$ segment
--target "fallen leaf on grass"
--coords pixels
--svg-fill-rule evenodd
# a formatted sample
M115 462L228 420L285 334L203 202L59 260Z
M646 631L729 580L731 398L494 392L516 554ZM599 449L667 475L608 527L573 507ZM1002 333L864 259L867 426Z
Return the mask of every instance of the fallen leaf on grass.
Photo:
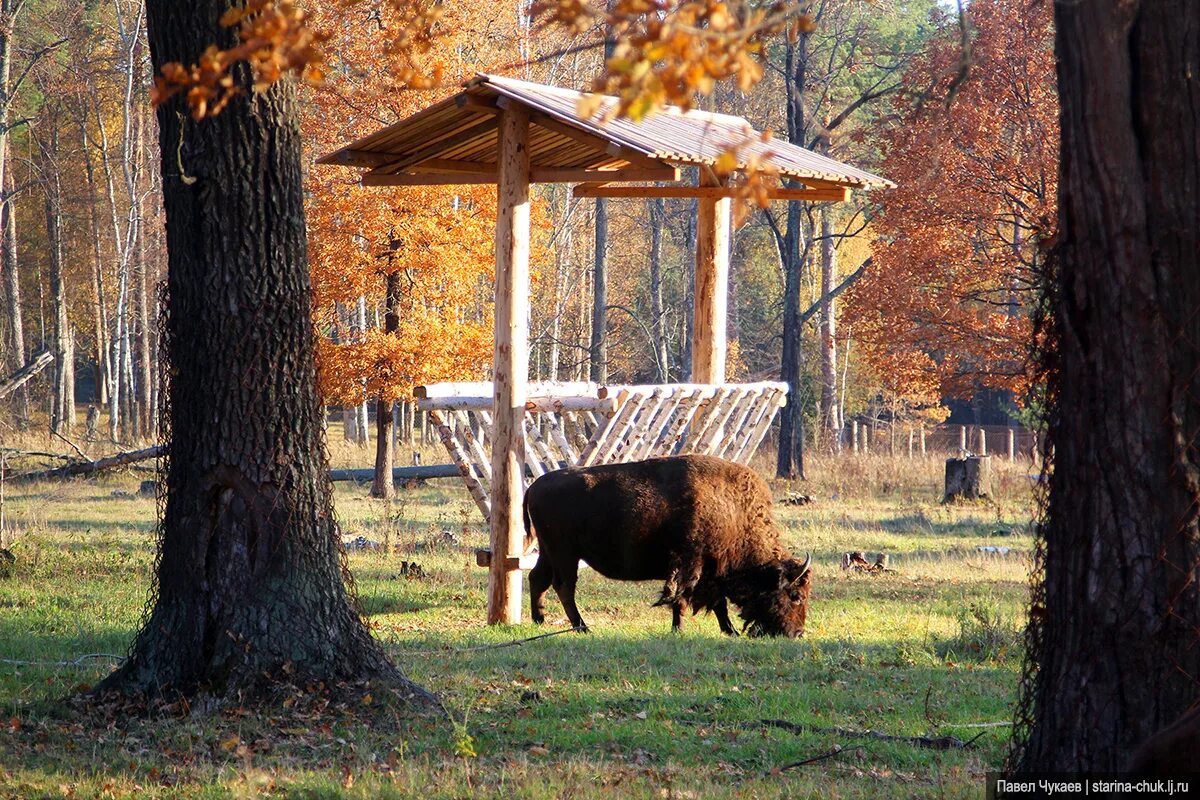
M544 746L540 745L534 745L529 747L527 752L531 755L538 756L547 756L550 754L550 750Z

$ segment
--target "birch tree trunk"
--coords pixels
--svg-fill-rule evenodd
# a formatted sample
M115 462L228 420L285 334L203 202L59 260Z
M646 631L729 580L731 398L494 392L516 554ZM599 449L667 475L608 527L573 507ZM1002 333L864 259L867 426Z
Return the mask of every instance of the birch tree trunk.
M365 399L355 407L355 418L356 443L361 446L365 446L369 438L369 401ZM362 340L365 336L367 328L367 317L365 296L360 296L357 303L356 318L358 339Z
M658 383L666 383L669 379L667 341L665 327L665 316L663 304L662 265L663 230L665 223L665 202L663 198L656 198L647 202L651 228L651 246L649 262L650 278L650 292L652 323L651 327L658 371Z
M56 164L49 158L43 168L45 173L44 204L49 262L49 278L54 310L54 319L51 337L51 349L55 356L50 426L54 433L64 436L70 435L74 420L73 385L70 324L67 312L66 288L63 273L63 260L61 186ZM51 136L50 153L56 156L58 147L57 122L50 120Z
M828 204L821 208L821 292L820 315L821 359L822 384L821 389L821 424L832 452L841 452L841 422L837 397L837 359L835 333L835 299L830 295L835 285L836 273L836 252L834 227L832 223L832 210Z

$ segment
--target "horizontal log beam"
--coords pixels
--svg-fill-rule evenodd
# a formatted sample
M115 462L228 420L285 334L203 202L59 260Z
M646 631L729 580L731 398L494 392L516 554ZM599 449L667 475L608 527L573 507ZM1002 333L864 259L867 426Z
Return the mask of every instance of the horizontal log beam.
M366 173L361 178L361 185L368 187L390 186L470 185L483 184L496 184L496 173L471 173L431 172L419 174L382 174Z
M536 167L532 169L531 180L535 183L619 182L664 181L678 181L680 177L680 170L672 166L638 167L628 167L613 169L555 168Z
M364 167L375 167L394 162L404 157L403 154L396 154L374 151L366 151L345 149L337 152L330 157L318 163L329 163L349 166Z
M538 412L585 411L610 412L616 410L617 402L615 398L577 397L529 397L524 404L526 411ZM417 400L417 409L422 411L437 410L460 411L491 411L495 403L491 396L460 396Z
M536 552L519 556L510 556L506 558L506 566L512 569L531 570L536 564L540 555ZM476 565L482 567L490 567L492 562L492 551L488 549L475 549Z
M453 464L435 464L393 468L393 481L416 480L438 478L460 478L459 468ZM374 469L335 469L330 471L330 479L334 482L352 481L357 482L366 482L374 480Z
M455 99L455 105L460 108L483 114L499 114L502 110L496 102L495 98L487 98L466 94L460 94Z
M738 197L737 187L677 186L613 186L585 183L575 187L573 193L575 197L640 198L702 198L713 199ZM815 189L773 189L768 191L768 198L777 200L817 202L843 202L849 200L851 190L845 187Z
M497 174L495 164L437 159L431 159L411 168L420 172L399 174L365 173L361 180L363 186L411 186L477 184L496 183ZM679 171L676 167L632 167L604 170L569 168L533 167L530 177L532 183L622 182L674 181L679 179Z
M463 381L461 382L441 382L414 387L414 397L420 399L446 397L462 397L491 396L494 385L489 381ZM578 381L532 381L527 384L528 395L541 397L586 395L600 397L607 397L607 388L592 382Z

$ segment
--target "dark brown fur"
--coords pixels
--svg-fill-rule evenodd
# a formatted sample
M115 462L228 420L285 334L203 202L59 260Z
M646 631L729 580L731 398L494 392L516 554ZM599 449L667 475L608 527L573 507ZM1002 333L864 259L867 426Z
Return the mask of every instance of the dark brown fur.
M659 604L672 605L674 628L679 629L685 608L712 610L725 634L736 634L728 617L727 600L737 604L750 634L798 636L803 633L811 583L809 563L790 558L781 546L772 513L772 499L766 483L748 467L707 456L683 456L549 472L534 482L525 495L524 510L527 550L535 534L540 545L540 558L529 576L533 622L544 621L544 594L552 584L574 626L587 630L574 600L578 563L581 559L602 575L617 580L665 580Z
M1128 771L1140 775L1158 777L1176 777L1200 774L1200 705L1185 714L1169 726L1148 738L1137 748L1128 766Z

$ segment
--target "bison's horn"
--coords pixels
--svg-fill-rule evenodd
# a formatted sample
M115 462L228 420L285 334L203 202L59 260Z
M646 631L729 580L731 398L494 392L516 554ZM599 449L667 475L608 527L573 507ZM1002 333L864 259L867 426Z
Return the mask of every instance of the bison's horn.
M802 577L809 571L811 564L811 552L807 553L804 561L801 565L798 577Z

